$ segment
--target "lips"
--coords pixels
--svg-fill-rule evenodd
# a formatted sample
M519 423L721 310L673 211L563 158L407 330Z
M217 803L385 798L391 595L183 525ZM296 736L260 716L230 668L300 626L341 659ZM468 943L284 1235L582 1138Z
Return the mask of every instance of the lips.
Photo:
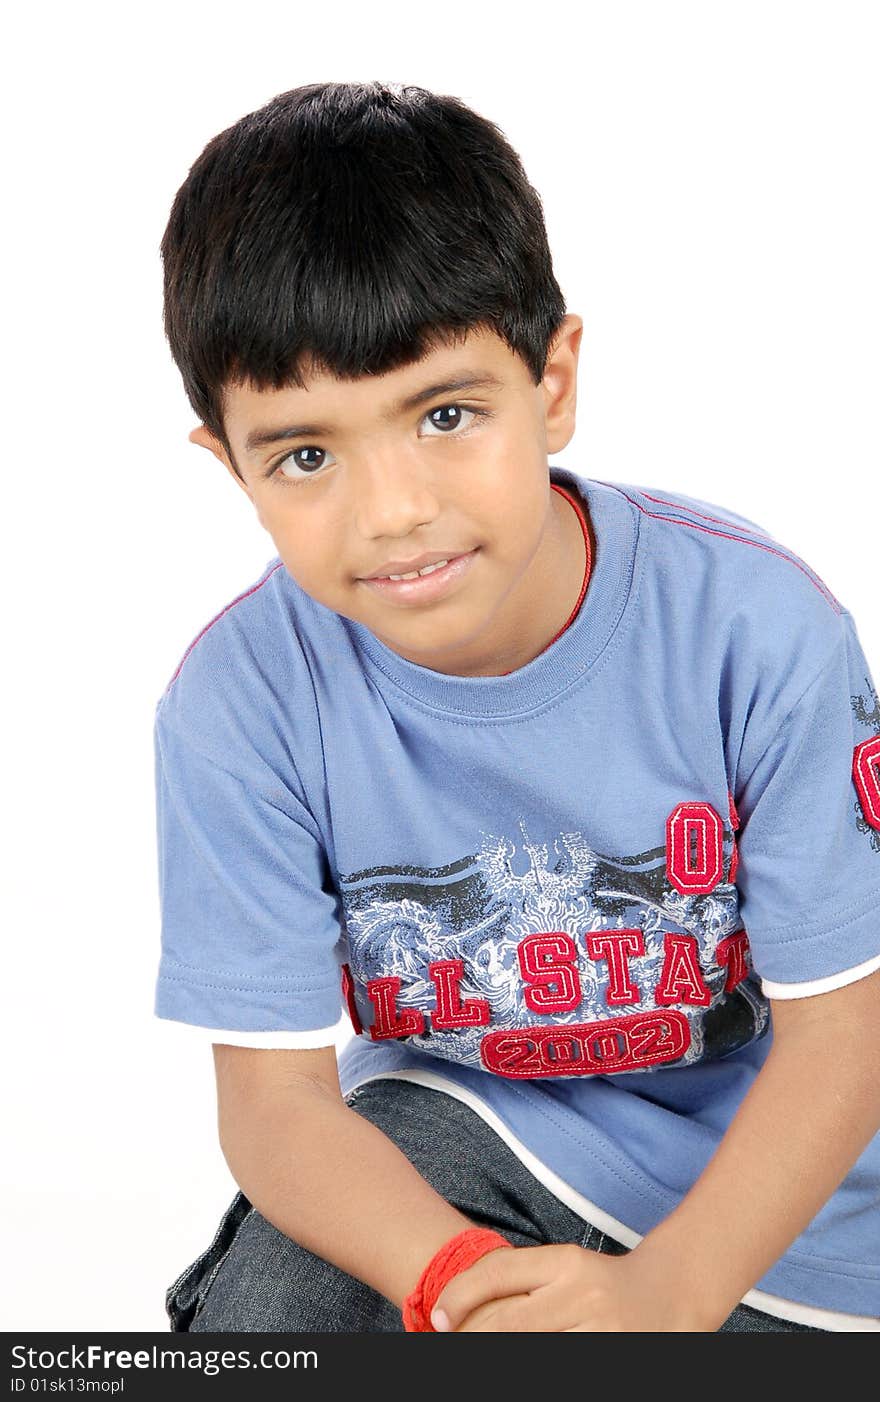
M409 579L393 579L381 574L360 579L364 588L389 603L406 607L430 604L456 592L470 572L479 554L478 547L469 552L449 558L449 562L424 575ZM425 562L435 562L432 556Z
M365 580L372 579L387 578L393 575L402 575L414 572L443 561L450 562L469 552L451 551L436 551L423 554L410 561L402 561L394 560L386 562L371 573L360 578Z

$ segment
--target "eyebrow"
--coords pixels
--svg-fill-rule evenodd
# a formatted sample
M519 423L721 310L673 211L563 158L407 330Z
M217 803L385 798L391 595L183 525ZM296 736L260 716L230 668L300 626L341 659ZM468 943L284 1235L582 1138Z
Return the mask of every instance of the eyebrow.
M398 415L442 394L479 389L499 390L504 388L504 381L489 372L464 372L458 376L424 388L396 402L381 416L385 422L390 422ZM244 442L247 455L262 447L295 438L314 436L321 437L333 433L333 426L314 424L269 427L251 431Z

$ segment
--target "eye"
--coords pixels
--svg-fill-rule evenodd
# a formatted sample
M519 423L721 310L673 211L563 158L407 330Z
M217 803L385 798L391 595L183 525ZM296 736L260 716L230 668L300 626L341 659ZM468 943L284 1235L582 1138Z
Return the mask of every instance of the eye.
M314 445L309 445L293 450L287 454L276 464L275 471L289 481L303 480L314 475L326 465L325 459L333 456L326 451ZM316 455L323 461L315 462L306 462L302 460L308 455Z
M462 405L456 404L449 404L435 408L427 413L422 422L429 422L435 428L439 429L444 436L449 436L462 426L462 415L469 416L469 420L473 421L480 415L480 411L469 409ZM452 422L437 422L437 416L450 414L453 416ZM431 433L426 436L436 436Z

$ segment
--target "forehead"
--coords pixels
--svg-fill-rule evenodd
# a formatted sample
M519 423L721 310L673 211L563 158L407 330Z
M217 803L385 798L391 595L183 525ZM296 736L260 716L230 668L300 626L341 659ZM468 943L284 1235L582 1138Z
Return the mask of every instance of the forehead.
M535 388L524 361L494 332L480 328L449 344L436 345L424 358L382 375L368 375L347 381L320 369L304 376L305 387L259 390L249 383L230 384L224 393L224 421L229 434L250 453L264 445L277 430L290 438L294 427L308 432L329 431L368 418L379 422L388 421L448 386L450 392L466 393L468 383L473 394L496 394L519 387Z

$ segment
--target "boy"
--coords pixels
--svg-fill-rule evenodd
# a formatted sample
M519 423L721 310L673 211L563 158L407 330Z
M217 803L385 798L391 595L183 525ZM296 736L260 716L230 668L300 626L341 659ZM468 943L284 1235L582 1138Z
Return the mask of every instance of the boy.
M190 437L215 454L250 500L278 551L264 573L206 626L188 649L156 709L156 752L163 946L155 1012L203 1029L214 1048L222 1151L240 1188L210 1248L168 1289L170 1324L178 1330L745 1331L880 1330L880 710L852 618L805 563L747 519L677 493L598 481L548 462L573 436L581 318L567 313L551 267L539 199L499 130L456 100L409 87L323 83L287 92L211 141L177 195L163 242L167 335L200 425ZM342 994L356 1036L335 1056Z

